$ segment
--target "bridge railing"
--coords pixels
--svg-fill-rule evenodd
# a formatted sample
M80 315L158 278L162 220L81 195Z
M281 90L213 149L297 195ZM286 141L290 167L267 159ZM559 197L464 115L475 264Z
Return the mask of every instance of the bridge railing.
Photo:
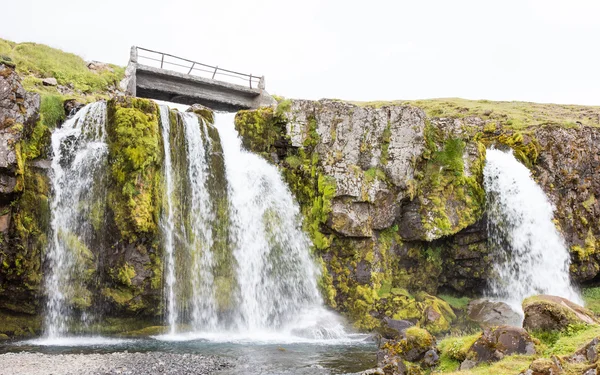
M167 69L191 75L239 84L244 84L252 88L264 89L264 77L241 73L197 62L172 55L140 47L134 46L131 52L131 60L137 62L147 65L163 69Z

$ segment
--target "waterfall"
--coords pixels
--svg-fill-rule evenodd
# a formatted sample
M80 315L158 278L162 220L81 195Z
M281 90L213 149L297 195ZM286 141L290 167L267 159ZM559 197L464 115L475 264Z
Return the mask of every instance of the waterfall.
M553 222L553 207L542 190L532 178L528 169L516 159L511 151L506 152L494 149L488 149L484 171L484 184L488 205L488 239L492 252L497 258L493 268L497 276L491 280L490 295L506 302L520 312L522 300L529 296L540 294L547 294L561 296L582 305L582 299L570 282L569 270L570 256L564 240Z
M95 267L95 255L90 249L95 240L93 235L95 222L93 216L96 210L103 209L106 197L102 180L108 152L105 129L106 115L106 104L102 102L95 102L84 107L73 117L69 119L52 134L51 144L53 153L51 179L53 190L51 201L51 236L47 255L48 269L45 282L47 294L45 333L50 338L63 336L71 330L73 307L83 310L91 304L91 295L86 286L89 277L86 271ZM84 313L80 322L85 324L88 318Z
M165 287L167 322L171 328L165 339L204 337L213 338L223 332L228 338L241 336L251 339L263 339L267 336L325 339L346 337L340 318L324 308L317 286L318 268L311 257L309 239L303 231L299 208L276 167L260 157L244 150L233 123L234 114L216 114L215 127L193 113L176 113L176 123L169 123L168 108L161 107L165 153L165 190L167 195L161 221L165 259L166 283ZM185 149L178 162L172 161L170 155L175 155L179 149ZM182 133L178 142L174 142L178 133ZM177 169L186 171L175 176ZM180 242L172 239L185 238Z
M191 295L192 309L192 326L196 329L215 329L217 322L216 306L213 285L214 280L212 271L213 262L211 249L213 245L212 229L211 225L214 220L214 213L211 206L211 197L207 186L209 171L207 152L209 142L204 121L200 122L198 116L192 113L182 113L184 125L187 149L187 157L189 185L191 190L189 219L190 223L190 232L189 236L191 256L191 271L192 291Z
M229 189L231 225L230 229L233 252L237 265L237 279L239 291L236 315L238 329L246 331L277 330L305 334L320 338L339 337L343 332L336 317L325 310L317 287L318 269L310 255L310 241L302 230L299 208L282 178L278 169L259 156L244 150L234 126L234 114L216 114L215 125L219 131L223 145L226 173Z
M163 239L163 247L166 258L165 280L166 296L166 315L171 334L175 333L176 322L178 315L175 292L176 277L175 272L174 242L175 228L173 196L174 192L174 174L171 155L170 134L170 117L169 108L165 105L160 105L160 120L164 149L164 166L165 198L164 200L165 204L160 221L160 225Z

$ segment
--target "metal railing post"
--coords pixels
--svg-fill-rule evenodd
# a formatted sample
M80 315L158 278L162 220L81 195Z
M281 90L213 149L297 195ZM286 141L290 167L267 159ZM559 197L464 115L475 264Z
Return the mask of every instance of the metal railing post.
M216 66L211 79L215 79L214 78L217 72L218 68L218 66Z
M164 54L162 54L161 59L161 70L163 68L164 58Z
M191 74L192 71L195 65L195 62L194 62L191 67L189 71L188 70L188 75Z

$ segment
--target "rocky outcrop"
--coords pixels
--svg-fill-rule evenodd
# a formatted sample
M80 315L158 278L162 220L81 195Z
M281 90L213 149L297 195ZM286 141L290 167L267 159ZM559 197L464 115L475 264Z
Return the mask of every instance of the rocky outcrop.
M28 315L35 314L39 305L38 294L41 282L41 256L45 242L45 230L48 224L48 188L47 179L43 170L35 166L31 149L38 140L34 128L39 121L40 96L26 92L21 85L21 81L12 64L0 63L0 315L2 310L12 313L27 314L23 318L14 318L22 323L16 324L14 330L5 332L12 334L40 328ZM12 318L6 317L2 321L11 322Z
M561 297L545 295L538 295L526 299L523 303L523 308L525 315L523 327L530 331L541 331L564 330L570 325L577 324L597 324L599 323L593 312L566 299Z
M540 155L534 168L536 179L541 185L551 201L556 207L555 216L572 254L571 274L575 280L582 281L594 279L600 271L600 204L597 200L600 195L600 139L600 128L590 127L572 127L546 126L535 130L534 136L539 143Z
M461 294L477 294L485 289L494 259L488 248L482 171L486 147L511 148L519 160L528 167L557 207L557 218L572 252L572 274L579 280L593 280L599 269L596 256L597 206L594 193L598 190L596 142L600 129L589 126L542 125L519 131L508 116L487 112L480 116L461 115L459 111L451 117L429 117L418 108L407 105L360 106L333 100L283 100L277 107L237 113L236 126L246 147L279 165L302 208L306 228L327 270L323 285L330 305L348 314L361 328L373 328L382 317L398 318L405 315L406 305L393 305L394 298L384 298L387 290L402 289L413 295L421 290L434 295L441 288Z

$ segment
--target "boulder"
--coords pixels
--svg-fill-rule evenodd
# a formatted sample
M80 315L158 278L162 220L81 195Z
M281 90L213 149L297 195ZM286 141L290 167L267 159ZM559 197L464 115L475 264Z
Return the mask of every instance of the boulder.
M397 340L392 340L382 339L380 343L380 347L377 355L378 365L386 375L391 374L405 374L407 365L427 369L431 368L437 365L439 361L439 353L435 343L435 339L427 330L413 326L407 328L402 331L402 336Z
M507 304L503 302L486 300L487 299L478 299L470 302L467 309L469 319L477 323L482 329L504 325L513 326L521 326L522 317Z
M525 315L523 327L529 331L542 330L563 330L571 324L598 324L598 319L595 317L593 312L562 297L546 295L538 295L526 299L523 303L523 308Z
M540 358L533 361L530 366L529 369L519 375L558 375L563 373L563 370L557 358L553 357L554 358Z
M58 84L57 80L55 78L51 77L47 78L45 78L42 80L42 84L45 86L57 86Z
M482 335L471 347L466 357L478 363L483 362L492 362L500 360L505 356L514 354L535 355L535 345L530 335L523 328L507 326L500 326L500 327L485 330Z
M390 340L397 340L403 338L406 330L407 329L414 326L414 323L407 320L398 320L386 317L382 321L382 326L380 330L380 333L383 338Z

